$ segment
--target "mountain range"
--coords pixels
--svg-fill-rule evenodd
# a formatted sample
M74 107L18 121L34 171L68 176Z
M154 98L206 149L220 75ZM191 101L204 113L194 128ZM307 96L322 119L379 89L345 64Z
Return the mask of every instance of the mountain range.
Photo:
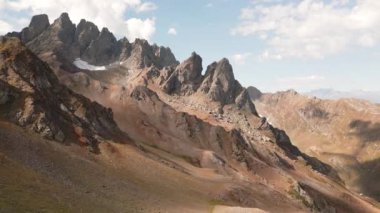
M326 100L303 95L292 90L274 93L268 93L257 95L257 88L248 88L255 105L262 115L266 117L268 121L274 125L284 129L289 135L293 143L303 151L308 154L315 157L332 166L350 189L379 200L380 198L380 189L376 180L380 178L379 168L380 146L380 105L363 100L353 99Z
M124 38L118 40L107 28L100 29L89 21L81 20L78 25L72 23L67 12L51 23L46 15L35 15L29 25L20 32L11 32L0 38L0 146L0 210L6 212L378 212L380 207L374 195L362 196L358 190L352 190L343 173L306 149L298 149L287 133L271 124L272 120L260 116L262 108L251 102L250 92L236 80L229 60L224 58L210 64L204 70L201 56L194 52L184 62L178 62L169 48L149 44L146 40L138 39L132 42ZM363 128L377 127L360 121L352 124L355 138ZM317 115L326 116L318 111Z
M305 93L305 95L314 96L315 96L322 99L330 99L335 100L345 98L352 98L366 100L371 101L375 103L380 103L380 92L378 91L366 91L362 90L346 91L341 91L330 89L319 89L317 90L313 90L309 92Z

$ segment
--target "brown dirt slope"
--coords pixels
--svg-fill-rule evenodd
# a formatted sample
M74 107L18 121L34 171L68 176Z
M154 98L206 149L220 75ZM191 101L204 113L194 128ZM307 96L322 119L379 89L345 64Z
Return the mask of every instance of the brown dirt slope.
M272 94L263 94L260 99L255 100L255 104L261 114L267 117L270 122L277 126L286 130L295 145L308 154L314 156L331 165L338 171L349 187L359 192L376 199L380 201L380 187L376 180L380 178L379 168L380 150L380 106L367 101L352 99L330 100L322 100L317 98L304 96L299 94L294 91L289 91Z

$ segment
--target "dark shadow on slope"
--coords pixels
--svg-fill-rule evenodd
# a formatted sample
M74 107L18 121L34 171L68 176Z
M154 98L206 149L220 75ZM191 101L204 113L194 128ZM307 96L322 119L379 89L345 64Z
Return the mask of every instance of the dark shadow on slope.
M369 142L380 141L380 123L374 123L370 121L366 121L357 119L358 120L353 120L349 125L350 129L354 132L350 134L354 135L359 138L364 142Z
M355 167L354 169L358 169L359 167L358 173L360 174L358 179L356 183L360 188L363 194L367 196L371 197L379 202L380 202L380 186L379 182L380 178L380 158L371 161L365 162L359 165L358 168Z
M315 170L327 176L328 176L334 180L339 183L344 183L343 181L333 167L325 163L314 157L312 157L300 151L297 147L293 145L289 137L285 132L284 130L279 129L272 126L270 126L270 127L276 138L276 142L279 147L284 150L287 155L290 159L297 160L299 156L300 157L301 157L305 160L307 165L309 165Z
M317 104L310 103L304 108L300 109L300 112L306 117L310 119L313 118L324 119L328 119L330 115L329 113Z

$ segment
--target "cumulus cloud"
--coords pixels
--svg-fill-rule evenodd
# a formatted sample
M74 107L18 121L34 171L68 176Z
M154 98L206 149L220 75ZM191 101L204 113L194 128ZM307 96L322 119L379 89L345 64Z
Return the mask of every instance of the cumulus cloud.
M233 35L248 36L255 36L263 41L267 45L267 49L261 54L261 59L280 59L292 57L295 58L320 58L341 53L352 47L372 47L376 45L380 42L380 7L380 1L376 0L359 0L355 1L341 0L330 1L314 0L302 0L295 3L281 3L281 1L270 1L266 3L255 3L241 10L240 17L240 23L230 31Z
M233 63L235 63L237 65L244 65L249 57L253 54L250 53L239 53L232 56Z
M169 28L168 33L170 35L177 35L177 30L174 28Z
M126 31L127 37L131 40L133 40L137 38L144 38L149 40L154 33L156 29L155 28L155 18L143 20L135 18L130 18L132 19L127 20L126 24L126 28L127 32Z
M132 40L137 35L149 40L155 31L155 23L154 18L150 18L142 19L134 18L126 20L125 15L128 11L142 12L156 9L157 7L152 2L144 2L140 0L115 0L101 1L83 0L79 1L75 0L57 0L53 1L47 0L0 0L0 20L6 21L13 26L18 26L14 20L10 20L11 14L30 18L32 15L44 13L48 15L51 21L59 16L63 12L68 12L74 23L79 23L80 19L84 18L95 23L99 27L107 27L119 37L126 36ZM144 24L139 27L135 25L138 22Z
M12 26L8 23L4 21L0 20L0 34L2 35L7 33L8 32L9 32L13 30Z

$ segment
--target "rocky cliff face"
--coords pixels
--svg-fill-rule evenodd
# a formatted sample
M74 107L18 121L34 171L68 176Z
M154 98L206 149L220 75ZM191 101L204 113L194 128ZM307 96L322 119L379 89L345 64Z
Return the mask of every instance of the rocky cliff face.
M238 106L239 109L245 109L254 114L256 114L255 108L251 101L247 92L234 77L232 67L227 59L223 59L218 62L215 62L208 66L204 76L202 73L202 58L195 53L192 53L191 57L186 60L176 67L174 71L167 73L165 71L161 78L161 86L165 92L169 94L190 95L195 94L193 93L203 94L212 101L220 103L221 106L232 104Z
M120 52L121 47L119 47L119 44L114 36L107 28L103 28L101 32L99 33L98 37L91 41L81 56L83 59L91 64L98 65L109 64L115 61Z
M73 92L59 83L57 78L48 66L22 45L18 39L5 37L0 39L0 76L1 98L1 116L11 120L17 124L32 130L40 134L47 139L56 140L61 142L73 140L89 146L92 151L96 152L98 142L105 138L112 136L122 135L114 121L112 111Z
M80 54L82 55L90 45L93 41L97 40L100 33L100 32L97 26L91 22L85 21L87 20L82 19L78 25L75 34L75 41L79 46Z
M162 86L165 92L169 94L190 95L196 92L199 87L202 80L202 58L198 55L196 53L192 53L191 57L186 60L179 65L171 74L163 77Z
M50 24L47 15L36 15L38 16L34 16L31 20L29 27L23 29L20 36L21 38L24 42L28 42L32 40L40 34L49 27Z

